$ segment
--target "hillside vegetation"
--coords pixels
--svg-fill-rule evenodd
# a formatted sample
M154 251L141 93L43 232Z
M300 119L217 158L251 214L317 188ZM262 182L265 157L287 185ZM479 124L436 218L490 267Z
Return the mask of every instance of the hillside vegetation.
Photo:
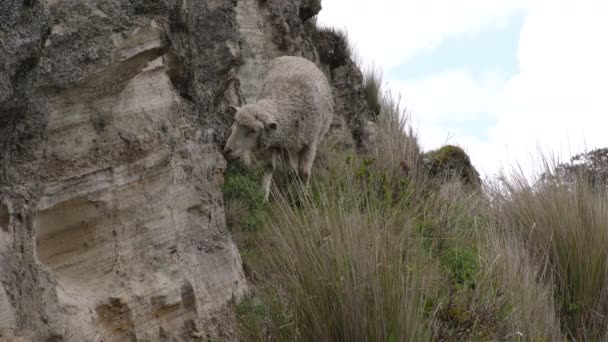
M269 203L265 203L258 189L256 171L230 164L224 188L228 222L240 251L253 290L251 295L236 306L241 338L248 341L470 341L516 341L605 340L608 333L608 199L605 188L594 187L584 180L562 183L559 177L551 177L554 167L548 163L543 171L548 181L531 184L523 174L517 172L481 186L478 175L461 149L452 146L425 155L421 153L414 133L409 129L406 112L400 109L396 99L382 90L380 74L371 72L365 79L371 105L380 111L374 147L365 153L340 148L329 139L321 147L310 188L304 190L287 169L280 172Z

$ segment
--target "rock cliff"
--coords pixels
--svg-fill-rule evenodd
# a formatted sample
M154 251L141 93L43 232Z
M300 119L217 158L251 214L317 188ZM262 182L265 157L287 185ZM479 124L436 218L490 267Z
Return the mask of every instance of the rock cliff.
M215 336L226 340L235 336L221 329L221 312L248 291L239 254L226 227L221 188L226 162L220 152L232 114L230 107L254 99L258 82L268 60L281 55L300 55L318 63L330 77L338 105L334 128L335 134L361 144L360 127L374 120L374 113L366 107L361 90L362 74L346 55L340 63L328 63L322 59L329 48L313 21L320 8L320 0L3 0L0 4L0 340L45 341L184 341Z

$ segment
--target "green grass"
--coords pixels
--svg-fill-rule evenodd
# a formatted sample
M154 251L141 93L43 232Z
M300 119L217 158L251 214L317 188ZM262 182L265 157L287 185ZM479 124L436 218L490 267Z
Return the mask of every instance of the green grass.
M451 281L459 286L466 287L470 287L475 286L476 278L476 274L478 270L477 260L478 256L475 250L470 247L453 247L445 250L442 254L441 259L441 263L446 273L451 279Z
M259 231L264 224L264 217L267 207L264 199L264 195L258 184L258 179L261 173L256 169L250 170L236 163L230 163L226 172L225 181L222 189L228 212L228 223L233 226L237 226L237 229L251 231Z

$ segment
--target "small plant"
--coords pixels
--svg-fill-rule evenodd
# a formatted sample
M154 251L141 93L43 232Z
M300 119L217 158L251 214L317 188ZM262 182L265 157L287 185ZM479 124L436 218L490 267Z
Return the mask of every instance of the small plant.
M257 180L260 177L256 174L262 173L257 169L249 170L235 163L230 163L226 172L225 181L223 187L223 191L224 199L227 204L227 218L228 222L234 226L240 226L248 231L255 231L260 230L264 223L264 217L267 207L264 197Z
M478 271L477 260L478 256L474 249L467 247L452 247L444 251L441 257L441 261L442 267L455 285L466 288L474 287L476 282L476 275Z
M264 341L264 334L263 327L258 323L263 320L266 314L266 310L265 306L254 298L249 297L243 300L237 305L236 310L237 317L240 327L240 331L246 335L247 340L252 341Z

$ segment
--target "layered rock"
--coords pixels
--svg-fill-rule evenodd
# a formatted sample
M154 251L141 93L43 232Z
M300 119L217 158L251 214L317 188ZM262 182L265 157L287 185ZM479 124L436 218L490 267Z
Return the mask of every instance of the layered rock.
M230 105L239 105L255 97L260 76L269 60L282 54L307 57L323 67L334 84L338 107L333 130L346 141L352 140L353 122L368 122L374 115L357 113L348 99L361 95L361 73L350 60L347 69L336 69L319 58L314 25L310 19L321 9L319 0L217 0L195 1L169 0L132 1L120 0L5 0L0 5L0 161L0 339L31 341L136 341L191 340L206 336L231 339L230 328L222 333L222 322L210 320L247 291L239 253L226 228L221 189L225 161L220 152L231 118Z
M221 1L186 6L161 2L79 1L52 1L47 8L35 4L50 20L38 22L44 35L38 43L24 42L18 32L4 30L2 38L12 46L35 46L23 49L29 73L5 71L17 91L3 95L3 118L10 117L2 128L7 146L16 149L2 157L4 176L0 213L2 229L0 314L0 327L35 341L56 340L150 341L200 335L209 328L204 324L211 315L247 291L239 254L226 228L220 189L225 162L214 140L213 127L204 125L205 117L216 116L214 98L218 86L227 75L225 54L234 55L228 39L197 42L186 31L211 31L203 17L221 14L232 16L233 26L217 22L216 34L237 39L233 5ZM16 1L9 10L31 17L33 9ZM19 122L21 117L36 123L27 126ZM213 58L216 64L199 59L204 56ZM197 55L195 50L204 50L205 54ZM33 33L24 39L35 39Z

